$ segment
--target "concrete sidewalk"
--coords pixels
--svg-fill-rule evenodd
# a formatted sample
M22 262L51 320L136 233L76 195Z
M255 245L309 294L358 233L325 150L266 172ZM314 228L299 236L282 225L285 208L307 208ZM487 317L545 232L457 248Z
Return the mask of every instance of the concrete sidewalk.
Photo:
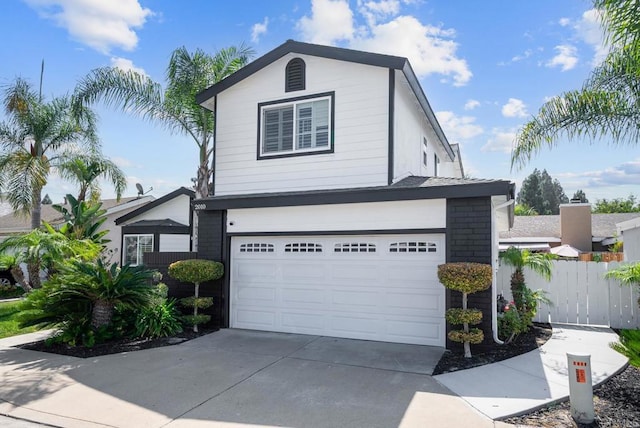
M509 426L491 419L522 412L568 395L566 352L588 352L592 354L593 377L596 384L625 366L626 360L607 347L617 337L610 330L554 326L553 336L542 349L498 363L435 377L429 376L442 353L442 348L298 335L227 329L175 346L83 359L12 348L16 344L37 340L43 333L0 340L0 414L61 427L166 427L170 428L272 426L303 427L475 427L485 428Z
M434 376L434 378L485 415L494 420L525 413L548 404L567 399L569 395L569 385L566 353L585 353L591 355L591 364L593 385L600 384L626 367L628 359L609 347L609 343L618 341L618 336L609 328L554 324L551 338L540 349L496 363L461 371Z

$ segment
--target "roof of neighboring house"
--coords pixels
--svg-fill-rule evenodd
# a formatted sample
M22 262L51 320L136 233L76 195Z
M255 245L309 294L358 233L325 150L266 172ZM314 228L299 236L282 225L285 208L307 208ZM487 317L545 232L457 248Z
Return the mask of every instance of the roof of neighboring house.
M557 239L561 238L560 229L560 215L539 215L535 216L515 216L513 228L507 232L500 232L500 239L513 238L540 238L541 241L545 238L553 238ZM593 238L606 238L615 236L617 232L617 224L640 216L640 213L618 213L614 214L592 214L591 218L592 224L592 234Z
M284 192L217 196L199 199L200 209L217 209L288 206L371 202L426 199L476 197L502 195L512 199L515 188L514 183L504 180L410 176L388 186Z
M181 187L151 202L120 217L115 220L115 224L119 225L126 221L136 217L143 213L148 211L156 207L165 203L170 200L182 195L189 196L192 200L195 196L195 192L191 190L184 187Z
M196 95L196 101L205 107L210 108L205 105L208 100L225 90L271 64L289 53L294 53L356 63L381 67L402 71L410 87L417 99L422 109L445 148L451 160L454 161L455 155L444 134L407 58L335 47L305 43L292 40L287 40L286 42L227 77Z
M0 217L0 233L12 233L31 230L31 216L28 214L25 216L16 215L14 212ZM111 212L117 212L119 208L124 208L130 203L143 199L139 197L124 197L119 200L115 199L105 199L101 200L103 209L107 210L107 213ZM49 204L43 204L41 208L41 219L51 224L56 225L62 221L62 215ZM69 208L69 204L58 204L64 207Z

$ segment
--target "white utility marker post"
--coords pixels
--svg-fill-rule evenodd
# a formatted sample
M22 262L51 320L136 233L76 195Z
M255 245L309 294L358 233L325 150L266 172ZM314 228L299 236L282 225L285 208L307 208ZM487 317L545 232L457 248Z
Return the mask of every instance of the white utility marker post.
M570 397L570 406L571 414L575 421L579 423L588 424L592 423L595 418L593 399L593 393L591 367L589 354L573 354L567 353Z

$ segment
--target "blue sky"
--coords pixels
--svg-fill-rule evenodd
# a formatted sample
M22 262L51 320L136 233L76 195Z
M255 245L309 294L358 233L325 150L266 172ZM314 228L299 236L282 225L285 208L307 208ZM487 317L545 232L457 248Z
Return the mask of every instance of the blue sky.
M288 0L268 1L246 0L223 1L123 0L4 0L0 8L0 27L6 41L0 44L0 84L7 84L19 75L37 84L41 61L45 60L44 95L58 95L71 91L78 80L94 68L112 65L140 70L161 83L171 51L180 46L212 52L227 46L247 43L260 56L290 39L404 56L408 57L450 142L461 143L465 171L473 177L509 179L519 184L534 168L545 169L559 180L570 198L576 189L583 189L590 200L640 195L640 157L637 147L618 147L605 140L596 143L559 141L553 150L544 149L528 166L518 171L510 171L510 148L516 132L548 97L579 87L605 52L595 10L587 0L487 1L407 0ZM139 182L157 198L181 186L189 187L196 170L197 154L195 143L180 135L172 135L157 125L144 122L117 111L98 107L103 152L122 167L129 179L128 197L136 195L135 182ZM45 190L56 203L76 188L52 176ZM113 197L113 190L104 185L103 197Z

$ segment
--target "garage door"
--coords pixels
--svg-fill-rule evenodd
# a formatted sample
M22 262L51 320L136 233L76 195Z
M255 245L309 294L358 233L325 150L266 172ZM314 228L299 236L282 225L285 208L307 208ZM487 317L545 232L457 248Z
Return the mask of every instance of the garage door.
M445 346L445 290L437 278L437 265L445 261L444 234L428 235L316 236L258 237L232 237L230 322L232 327L240 328L404 343Z

